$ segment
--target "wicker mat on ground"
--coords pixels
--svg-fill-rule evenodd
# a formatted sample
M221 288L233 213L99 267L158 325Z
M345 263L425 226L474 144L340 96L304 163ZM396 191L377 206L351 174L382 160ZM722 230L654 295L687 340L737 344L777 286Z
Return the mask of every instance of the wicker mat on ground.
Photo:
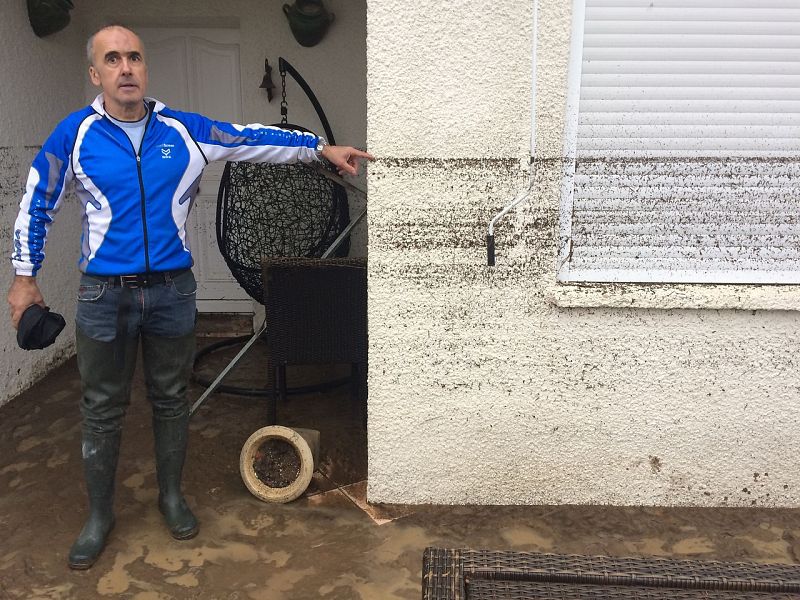
M572 600L597 599L672 599L676 600L713 599L800 599L800 566L785 565L676 560L545 554L522 552L427 548L423 558L423 600L520 600L549 599Z

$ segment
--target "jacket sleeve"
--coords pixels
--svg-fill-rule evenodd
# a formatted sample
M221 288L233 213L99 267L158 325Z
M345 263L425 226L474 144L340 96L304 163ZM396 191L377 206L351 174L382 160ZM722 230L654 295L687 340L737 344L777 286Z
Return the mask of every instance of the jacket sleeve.
M73 176L71 161L71 156L73 137L63 122L45 142L32 163L14 227L13 238L12 264L17 275L35 276L40 268L45 256L44 250L47 234L56 214L60 207L69 183Z
M313 133L282 129L278 127L259 124L241 125L212 120L199 114L174 112L177 118L184 123L208 161L240 161L277 163L312 162L319 159L316 150L319 137Z

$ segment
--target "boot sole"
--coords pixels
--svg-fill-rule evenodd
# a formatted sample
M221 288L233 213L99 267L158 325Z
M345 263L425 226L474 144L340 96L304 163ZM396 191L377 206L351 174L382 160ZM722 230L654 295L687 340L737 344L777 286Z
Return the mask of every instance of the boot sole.
M96 559L92 561L85 563L78 563L68 562L68 567L73 570L88 570L96 561Z
M179 534L174 533L170 532L173 538L177 540L186 540L191 539L197 536L199 532L199 527L195 527L195 528L187 532Z

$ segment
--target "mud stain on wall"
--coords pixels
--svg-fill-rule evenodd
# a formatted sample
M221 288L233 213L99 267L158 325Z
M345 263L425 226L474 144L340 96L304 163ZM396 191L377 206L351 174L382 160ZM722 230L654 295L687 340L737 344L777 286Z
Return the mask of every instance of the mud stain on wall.
M794 330L798 316L777 312L670 310L672 303L686 301L686 286L671 284L580 284L568 287L604 295L614 308L565 308L552 301L558 263L559 225L558 202L564 163L559 158L535 160L532 165L509 159L499 163L434 160L386 161L370 167L370 497L380 501L455 502L480 489L478 482L491 481L500 486L486 502L563 502L716 504L773 506L791 502L792 492L780 490L773 476L756 498L739 490L753 487L753 472L797 471L779 457L769 465L748 457L770 455L768 439L796 420L786 401L797 383L784 378L793 368L797 343L779 332ZM534 193L496 227L497 266L486 267L485 234L492 215L528 186ZM697 305L713 307L723 286L705 286ZM498 481L496 473L519 468L520 459L526 468L512 484ZM494 463L464 441L475 439L491 446ZM558 472L557 480L544 485L534 473ZM698 439L705 463L687 463L683 457L698 453ZM765 443L753 442L755 429L763 433ZM642 299L654 305L643 310L635 306ZM425 399L409 408L408 397ZM762 356L772 356L771 365L758 362ZM639 468L627 470L634 461L642 461Z

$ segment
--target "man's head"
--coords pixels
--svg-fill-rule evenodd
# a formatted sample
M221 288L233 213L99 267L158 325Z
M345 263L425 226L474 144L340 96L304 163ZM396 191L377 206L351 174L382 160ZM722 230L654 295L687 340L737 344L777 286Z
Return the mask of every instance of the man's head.
M147 73L142 42L137 35L127 28L115 24L101 29L89 38L87 45L87 56L89 60L89 75L93 84L102 88L106 111L114 117L126 120L143 117L144 111L143 100L147 85Z

